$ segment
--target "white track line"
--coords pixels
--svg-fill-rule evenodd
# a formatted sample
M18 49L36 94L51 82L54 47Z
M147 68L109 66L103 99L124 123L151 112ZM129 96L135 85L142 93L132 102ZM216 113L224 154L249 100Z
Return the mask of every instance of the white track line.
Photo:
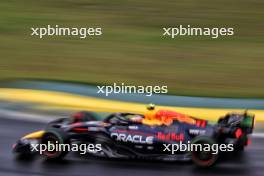
M257 138L264 138L264 133L254 133L253 132L252 137Z
M43 115L34 113L24 112L19 112L11 110L6 110L0 109L0 116L4 118L11 119L21 120L37 122L41 122L46 123L52 121L52 120L64 117L66 116L56 115Z

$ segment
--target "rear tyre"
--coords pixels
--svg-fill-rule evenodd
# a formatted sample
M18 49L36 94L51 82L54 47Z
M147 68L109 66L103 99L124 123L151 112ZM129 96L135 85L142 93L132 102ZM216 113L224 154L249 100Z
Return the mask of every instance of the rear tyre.
M215 164L218 158L218 153L216 154L215 155L213 150L212 152L212 145L215 144L217 144L211 138L207 137L200 136L196 138L195 137L191 144L197 144L200 146L202 146L202 150L198 150L192 151L191 150L192 160L197 166L202 167L209 167ZM206 146L207 146L207 149L209 145L210 149L211 150L204 150Z

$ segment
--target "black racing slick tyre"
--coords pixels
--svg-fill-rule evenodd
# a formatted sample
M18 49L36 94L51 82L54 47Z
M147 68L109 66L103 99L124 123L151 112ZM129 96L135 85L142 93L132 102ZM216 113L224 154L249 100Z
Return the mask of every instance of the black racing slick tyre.
M70 148L70 141L67 137L67 136L63 130L55 128L51 128L46 131L41 140L41 145L46 146L46 148L43 147L45 150L41 153L46 159L51 160L57 160L61 159L65 157L69 151L68 148ZM60 147L63 146L65 147Z
M218 158L218 154L219 150L216 154L212 149L212 145L216 144L216 142L212 139L210 137L204 136L199 136L195 138L194 138L191 143L193 147L192 148L196 150L194 150L191 151L192 160L197 166L202 167L208 167L213 166L216 162ZM208 149L210 148L210 150L206 150L205 146ZM194 147L195 146L200 146L202 147ZM197 150L197 148L198 148L200 149Z

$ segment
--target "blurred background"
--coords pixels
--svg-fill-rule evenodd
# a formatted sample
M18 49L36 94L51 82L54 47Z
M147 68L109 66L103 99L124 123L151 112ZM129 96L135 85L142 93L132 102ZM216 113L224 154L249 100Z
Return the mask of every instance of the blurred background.
M110 84L114 82L141 85L168 85L169 94L197 96L263 98L264 79L264 37L263 33L264 23L264 1L260 0L198 0L186 0L182 1L168 0L164 1L158 0L37 0L0 0L0 79L21 78L48 79L98 84ZM221 37L214 39L204 36L200 37L184 36L173 39L162 37L164 27L176 27L181 24L202 27L234 27L235 36ZM81 39L74 37L52 36L41 39L35 36L31 36L31 27L44 27L57 24L62 27L103 27L103 33L101 37Z
M54 175L58 176L73 175L124 175L128 176L143 175L198 175L203 176L222 175L263 175L264 159L263 151L264 139L264 80L264 0L258 0L96 0L0 0L0 7L0 162L0 175ZM84 110L105 112L136 111L145 111L145 104L150 102L173 108L177 111L209 120L215 121L227 112L247 109L256 114L257 122L252 139L252 143L243 155L236 156L230 155L230 159L222 161L215 167L204 170L196 168L190 163L166 163L138 161L113 161L90 158L77 159L72 156L68 157L65 162L48 163L39 158L32 162L17 160L11 152L11 145L22 136L35 130L44 129L47 122L60 117L69 117L75 111ZM168 86L168 92L174 96L154 95L148 99L144 96L136 95L115 95L107 97L97 94L97 89L93 85L113 85L114 82L118 84L124 83L128 85L153 85ZM37 36L31 36L31 28L47 27L47 25L65 27L101 27L104 35L84 39L74 36L47 36L41 39ZM173 39L163 36L163 27L178 27L179 25L206 28L204 27L234 28L234 36L223 36L213 40L210 36L183 36ZM204 98L198 97L231 97L240 99ZM174 95L185 95L186 97Z

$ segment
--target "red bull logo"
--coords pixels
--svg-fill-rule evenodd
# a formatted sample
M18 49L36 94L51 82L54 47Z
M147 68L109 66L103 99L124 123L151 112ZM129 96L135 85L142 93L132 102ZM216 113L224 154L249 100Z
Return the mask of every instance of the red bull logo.
M174 133L165 133L167 134L160 132L158 132L158 134L156 136L157 139L168 141L183 141L184 139L184 134L182 133L178 134Z

